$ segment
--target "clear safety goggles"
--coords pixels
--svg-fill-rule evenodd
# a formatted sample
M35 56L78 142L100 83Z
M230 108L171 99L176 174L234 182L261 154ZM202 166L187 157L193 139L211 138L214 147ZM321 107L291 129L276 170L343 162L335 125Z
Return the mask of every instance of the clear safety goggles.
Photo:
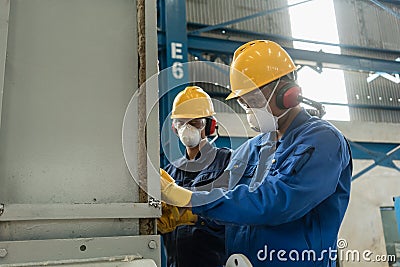
M278 80L277 82L273 82L266 85L262 87L252 91L238 98L237 101L241 107L245 110L247 110L253 108L264 108L267 104L272 95L276 88L279 82ZM268 91L269 89L269 95L265 96L262 91L267 89Z
M206 123L206 119L204 118L197 118L195 119L173 119L173 123L174 127L178 130L184 126L188 124L200 130L201 130L205 127Z

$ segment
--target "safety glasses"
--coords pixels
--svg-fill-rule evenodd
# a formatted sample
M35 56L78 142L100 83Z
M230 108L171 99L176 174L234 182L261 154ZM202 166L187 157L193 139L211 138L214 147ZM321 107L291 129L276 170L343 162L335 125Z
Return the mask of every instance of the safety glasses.
M277 82L273 82L266 85L262 87L252 91L238 98L237 101L241 107L245 110L247 110L253 108L262 108L266 106L270 97L273 94L274 90L279 82L278 80ZM269 90L269 95L265 96L262 91L266 89Z
M178 130L182 127L188 124L200 130L204 128L206 124L206 119L204 118L198 118L194 119L173 119L173 123L174 127Z

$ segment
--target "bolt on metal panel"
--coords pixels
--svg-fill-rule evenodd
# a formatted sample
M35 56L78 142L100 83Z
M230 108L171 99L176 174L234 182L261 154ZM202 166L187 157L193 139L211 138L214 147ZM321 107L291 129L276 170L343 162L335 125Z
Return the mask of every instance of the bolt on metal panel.
M159 250L160 244L160 236L150 235L148 236L137 236L103 237L68 239L38 240L11 242L0 242L0 266L13 266L74 266L103 266L98 263L106 261L115 264L105 266L121 266L115 263L130 262L141 259L153 259L158 266L160 266L160 254Z

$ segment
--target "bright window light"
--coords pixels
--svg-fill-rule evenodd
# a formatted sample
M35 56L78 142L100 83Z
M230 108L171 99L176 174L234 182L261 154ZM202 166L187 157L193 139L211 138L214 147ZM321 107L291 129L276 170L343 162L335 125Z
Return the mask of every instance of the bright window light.
M321 1L313 1L295 6L289 9L291 24L292 36L299 39L320 41L332 43L339 43L336 19L333 2L333 0L323 0ZM330 69L324 68L321 74L308 67L303 67L298 73L298 81L301 87L304 96L314 100L322 102L339 103L348 104L343 70ZM327 112L323 119L333 120L350 121L349 108L345 106L330 105L324 105ZM340 54L340 48L338 47L301 42L294 42L294 47L300 49L326 52ZM293 4L299 2L298 0L288 0L288 4Z

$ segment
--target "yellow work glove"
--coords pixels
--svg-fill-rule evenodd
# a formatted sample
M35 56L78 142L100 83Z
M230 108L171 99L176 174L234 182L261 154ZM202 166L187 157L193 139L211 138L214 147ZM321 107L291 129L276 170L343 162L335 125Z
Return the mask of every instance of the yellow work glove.
M184 225L194 225L198 218L197 215L193 215L190 209L185 209L181 211L175 206L169 205L163 202L162 205L162 216L157 219L157 228L160 233L164 234L173 231L177 226Z
M179 186L176 184L174 179L164 170L160 168L161 182L161 194L162 200L166 201L165 202L174 206L183 207L187 206L190 202L192 194L192 192L191 191Z

